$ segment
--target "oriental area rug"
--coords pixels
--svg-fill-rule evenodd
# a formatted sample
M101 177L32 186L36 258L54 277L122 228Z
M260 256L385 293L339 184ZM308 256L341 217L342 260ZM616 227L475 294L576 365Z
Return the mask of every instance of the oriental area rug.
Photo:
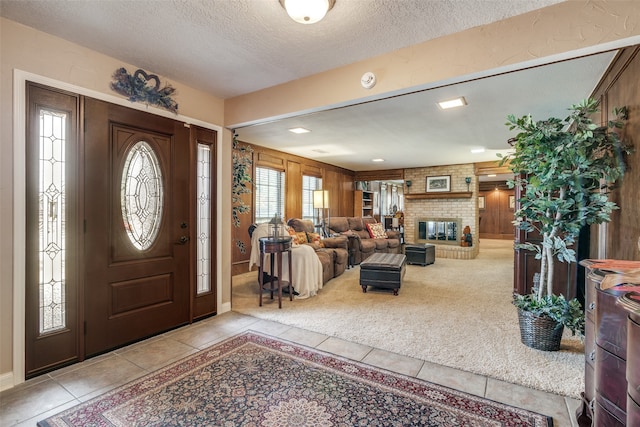
M39 427L68 426L254 426L283 427L382 426L553 426L550 417L502 404L410 377L377 368L286 341L252 332L245 332L185 358L166 367L38 423Z

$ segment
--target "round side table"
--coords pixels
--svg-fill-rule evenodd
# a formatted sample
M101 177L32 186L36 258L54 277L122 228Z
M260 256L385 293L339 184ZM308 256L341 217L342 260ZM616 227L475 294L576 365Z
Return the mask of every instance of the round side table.
M264 264L266 255L270 253L270 273L271 277L270 284L270 298L274 299L274 293L277 289L278 297L278 307L282 307L282 287L287 285L291 302L293 298L292 287L292 261L291 257L292 237L264 237L258 239L260 248L260 259L258 275L259 291L259 306L262 306L264 278ZM289 281L282 281L282 262L284 253L288 254L288 265ZM275 279L278 288L274 288L274 265L277 258L278 274Z

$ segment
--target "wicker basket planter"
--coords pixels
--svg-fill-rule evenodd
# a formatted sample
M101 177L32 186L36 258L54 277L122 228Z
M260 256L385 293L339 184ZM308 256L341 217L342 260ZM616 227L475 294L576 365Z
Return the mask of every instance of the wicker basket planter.
M522 343L534 349L546 351L559 351L561 340L563 333L564 325L553 320L547 317L538 317L528 311L518 308L518 314L521 338Z

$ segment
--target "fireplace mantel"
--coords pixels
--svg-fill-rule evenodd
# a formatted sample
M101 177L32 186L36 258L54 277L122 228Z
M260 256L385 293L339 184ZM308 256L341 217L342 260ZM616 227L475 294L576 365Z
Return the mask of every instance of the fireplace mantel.
M429 199L442 199L465 198L472 198L473 192L433 192L431 193L405 193L404 198L408 200Z

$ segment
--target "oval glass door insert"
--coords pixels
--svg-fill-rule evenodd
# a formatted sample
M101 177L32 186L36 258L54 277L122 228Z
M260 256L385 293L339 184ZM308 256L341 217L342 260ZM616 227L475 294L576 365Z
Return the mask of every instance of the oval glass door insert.
M148 250L153 244L160 229L163 210L163 185L162 174L158 158L152 147L146 141L139 141L131 147L127 154L123 170L121 184L121 207L124 226L131 243L139 250Z

